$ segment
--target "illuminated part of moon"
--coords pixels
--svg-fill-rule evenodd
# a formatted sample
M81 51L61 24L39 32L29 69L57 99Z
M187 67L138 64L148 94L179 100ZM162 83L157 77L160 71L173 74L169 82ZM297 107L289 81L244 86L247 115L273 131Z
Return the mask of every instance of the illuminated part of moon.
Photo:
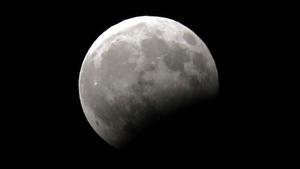
M192 31L183 25L171 19L160 17L143 16L125 20L111 27L98 37L89 50L83 62L80 73L79 82L79 92L82 107L88 121L92 127L106 142L115 147L122 147L132 140L147 125L157 118L164 117L172 113L173 110L187 102L197 99L203 99L215 96L218 91L218 75L215 63L208 49L201 39Z

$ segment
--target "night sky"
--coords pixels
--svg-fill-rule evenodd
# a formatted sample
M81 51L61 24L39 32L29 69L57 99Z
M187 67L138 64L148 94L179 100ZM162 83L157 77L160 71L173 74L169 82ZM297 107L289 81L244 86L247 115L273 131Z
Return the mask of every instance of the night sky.
M212 165L254 161L263 159L264 154L272 152L272 143L266 138L274 132L265 122L270 118L270 108L266 102L266 96L274 96L271 88L266 82L270 78L270 70L262 64L271 57L267 53L265 40L272 36L268 27L262 26L274 20L264 5L244 4L191 3L181 4L175 1L170 4L151 1L127 4L113 1L105 3L89 4L74 3L70 4L51 3L29 4L20 4L8 13L9 17L5 18L6 25L4 34L9 35L6 45L11 45L15 47L6 51L9 53L4 70L13 70L12 75L4 74L8 81L8 86L14 88L13 93L8 95L9 104L3 105L8 107L8 118L3 118L4 132L7 136L3 145L9 150L4 152L7 157L22 159L24 163L33 164L37 161L44 164L57 164L61 163L74 164L81 162L93 165L98 168L107 163L115 165L135 164L139 162L146 166L160 162L173 164L180 161L187 164L212 164ZM154 128L148 131L126 149L116 150L101 139L90 126L85 117L80 104L78 89L78 81L81 64L89 48L99 35L111 26L125 19L145 15L166 17L177 21L193 30L204 42L208 47L216 63L219 75L219 94L216 99L203 103L196 103L178 111L177 115ZM9 119L15 119L12 125Z

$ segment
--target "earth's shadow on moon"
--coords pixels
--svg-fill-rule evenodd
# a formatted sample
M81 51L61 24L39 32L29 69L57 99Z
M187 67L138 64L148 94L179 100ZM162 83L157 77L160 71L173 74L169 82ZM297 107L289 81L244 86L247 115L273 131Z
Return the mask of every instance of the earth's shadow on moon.
M176 110L172 115L168 117L153 123L145 129L133 140L128 144L120 149L120 151L131 152L168 152L176 150L183 150L189 151L192 149L197 150L201 150L205 152L219 147L218 141L220 141L219 137L221 137L221 132L222 119L218 118L218 113L216 108L217 104L217 98L207 100L197 101L187 104Z

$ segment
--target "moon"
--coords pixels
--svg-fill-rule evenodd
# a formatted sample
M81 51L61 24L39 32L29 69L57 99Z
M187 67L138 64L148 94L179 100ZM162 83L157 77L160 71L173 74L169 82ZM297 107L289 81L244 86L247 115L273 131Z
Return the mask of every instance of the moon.
M124 147L143 131L145 127L159 119L166 118L171 115L177 108L194 101L211 98L217 95L219 86L217 69L213 58L209 50L202 40L191 30L180 23L168 18L149 16L141 16L125 20L109 28L97 38L88 51L82 64L79 77L79 92L82 109L89 123L99 136L112 146L118 148Z

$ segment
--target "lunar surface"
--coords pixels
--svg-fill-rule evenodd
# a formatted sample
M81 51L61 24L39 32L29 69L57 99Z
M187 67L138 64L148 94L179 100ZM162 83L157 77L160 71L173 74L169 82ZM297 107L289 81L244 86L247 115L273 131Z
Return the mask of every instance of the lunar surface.
M185 26L171 19L160 17L143 16L125 20L111 27L98 37L89 50L86 55L81 68L79 80L79 91L82 108L88 121L97 134L114 147L118 148L123 147L138 135L148 125L158 119L165 118L172 114L175 109L192 101L214 97L218 92L218 75L215 63L207 47L204 43L195 33Z

